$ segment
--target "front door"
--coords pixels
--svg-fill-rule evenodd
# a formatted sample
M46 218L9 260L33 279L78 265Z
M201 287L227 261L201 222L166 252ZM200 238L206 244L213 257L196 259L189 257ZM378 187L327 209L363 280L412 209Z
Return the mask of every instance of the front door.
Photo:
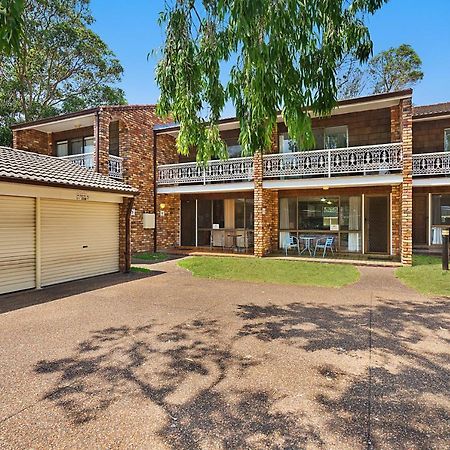
M427 245L427 194L424 195L413 195L413 245Z
M196 233L196 200L182 200L181 205L181 242L182 246L196 246L196 241L195 237Z
M389 198L386 196L366 196L365 213L365 241L366 253L388 253L389 233Z

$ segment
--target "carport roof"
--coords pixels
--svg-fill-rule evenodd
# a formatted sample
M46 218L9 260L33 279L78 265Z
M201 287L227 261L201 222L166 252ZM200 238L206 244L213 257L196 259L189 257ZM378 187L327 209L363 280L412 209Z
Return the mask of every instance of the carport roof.
M71 188L76 188L136 195L138 190L126 184L95 172L91 170L83 168L72 162L63 159L5 147L0 147L0 181L19 182L23 183L38 184Z

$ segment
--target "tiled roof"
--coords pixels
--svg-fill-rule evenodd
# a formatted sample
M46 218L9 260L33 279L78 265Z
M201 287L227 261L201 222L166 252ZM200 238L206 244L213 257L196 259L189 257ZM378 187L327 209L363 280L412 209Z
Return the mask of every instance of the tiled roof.
M416 117L431 115L450 114L450 102L443 102L445 103L430 104L432 105L415 106L413 109L413 116Z
M41 184L97 190L130 194L137 194L138 190L121 182L100 174L88 169L83 168L72 162L56 157L41 155L35 153L4 147L0 147L0 181L12 181L25 182Z

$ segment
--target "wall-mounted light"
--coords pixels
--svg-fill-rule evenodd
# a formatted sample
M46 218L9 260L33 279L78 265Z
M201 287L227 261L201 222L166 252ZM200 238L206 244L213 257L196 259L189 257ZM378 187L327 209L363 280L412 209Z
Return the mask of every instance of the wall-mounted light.
M328 190L329 188L329 186L323 186L323 190Z
M162 203L159 205L161 210L164 210L166 206L166 204L164 203Z

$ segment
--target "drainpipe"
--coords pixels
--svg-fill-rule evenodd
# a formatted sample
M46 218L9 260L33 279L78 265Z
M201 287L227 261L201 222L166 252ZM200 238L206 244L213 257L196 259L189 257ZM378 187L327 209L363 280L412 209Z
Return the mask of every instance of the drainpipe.
M156 252L157 246L157 184L156 180L157 172L157 158L156 137L156 133L153 128L153 189L154 195L153 204L155 217L154 238L154 252Z
M126 216L125 221L126 219L125 230L125 273L130 273L131 261L131 215L134 202L134 197L128 199L126 212Z

